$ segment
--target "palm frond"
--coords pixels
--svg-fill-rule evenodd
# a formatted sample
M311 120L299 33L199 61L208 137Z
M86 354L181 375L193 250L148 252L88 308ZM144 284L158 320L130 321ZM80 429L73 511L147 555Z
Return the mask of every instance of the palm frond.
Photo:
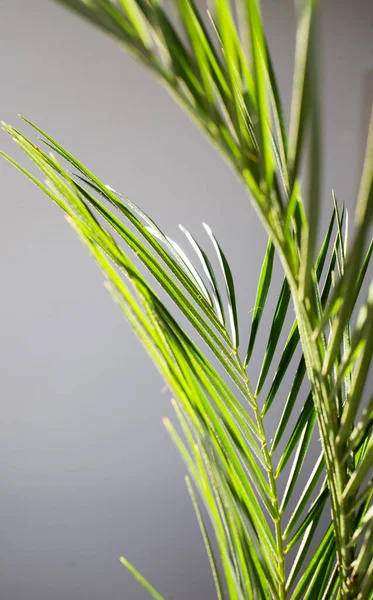
M282 105L258 0L237 1L216 0L209 15L214 29L213 35L193 0L174 0L174 8L184 30L181 34L163 6L154 0L59 0L120 41L141 63L149 67L227 159L247 189L269 237L258 283L250 332L246 339L239 320L235 282L226 251L206 224L207 244L199 244L191 233L181 226L196 262L141 209L105 183L41 128L27 121L44 142L41 147L13 127L3 126L48 181L44 183L9 156L1 153L64 211L70 223L105 273L108 288L169 386L180 430L166 418L165 424L189 471L188 486L210 562L218 599L371 600L373 576L373 480L373 399L365 397L373 350L373 287L371 283L365 301L360 299L373 248L368 236L373 214L373 118L370 130L355 218L355 235L349 244L347 211L339 209L335 196L332 216L319 251L315 253L319 224L321 153L316 47L317 1L299 2L294 84L289 133L284 122ZM248 375L260 339L268 339L254 387ZM282 287L277 291L271 276L276 254L285 272ZM321 443L305 484L303 478L317 430ZM274 406L282 413L271 440L266 429ZM307 157L310 180L306 202L302 196L301 174ZM195 489L211 522L216 541L210 540ZM155 598L160 596L129 563L122 560ZM265 328L269 294L278 301ZM292 303L296 317L288 326L287 315ZM212 251L216 254L220 269L213 269ZM185 331L185 320L190 324L190 336ZM225 294L220 288L219 281L224 280ZM288 557L296 552L291 565Z

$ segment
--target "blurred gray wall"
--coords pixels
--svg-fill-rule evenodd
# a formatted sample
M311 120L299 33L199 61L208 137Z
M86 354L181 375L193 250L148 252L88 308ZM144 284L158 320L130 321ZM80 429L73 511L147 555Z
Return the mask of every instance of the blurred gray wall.
M102 285L102 275L57 210L41 193L8 165L0 161L0 271L1 275L0 318L0 600L142 600L148 596L117 561L124 553L169 600L210 600L214 595L207 559L184 483L184 468L163 428L160 417L172 414L169 393L162 393L162 381ZM153 79L103 35L47 0L0 0L0 118L22 128L16 113L23 113L60 140L105 180L147 210L171 236L177 237L177 224L181 222L202 238L201 220L210 223L228 254L238 283L242 319L254 305L255 286L266 241L246 194L218 155ZM367 100L362 97L368 70L373 68L373 4L368 0L325 0L322 13L323 81L325 129L325 216L330 212L330 190L333 186L340 200L353 208L363 143L362 133L367 117ZM265 0L264 12L285 102L289 104L295 23L290 0ZM0 147L20 156L10 139L2 133Z

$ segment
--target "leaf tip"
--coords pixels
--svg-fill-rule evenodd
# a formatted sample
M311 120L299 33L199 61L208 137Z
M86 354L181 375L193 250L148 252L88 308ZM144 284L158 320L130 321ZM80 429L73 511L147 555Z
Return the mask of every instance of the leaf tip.
M211 236L213 235L212 231L210 227L207 223L203 222L202 223L202 224L204 228L210 237Z

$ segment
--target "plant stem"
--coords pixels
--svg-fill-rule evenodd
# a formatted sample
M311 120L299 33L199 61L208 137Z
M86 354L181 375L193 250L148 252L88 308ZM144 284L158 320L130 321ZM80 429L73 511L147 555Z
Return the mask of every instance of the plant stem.
M286 585L285 562L283 542L282 531L282 517L279 506L277 487L271 456L268 447L262 416L257 403L254 410L256 419L261 435L261 439L264 457L267 468L269 482L274 501L274 507L276 514L276 520L274 520L276 536L276 543L278 552L279 568L280 581L279 582L279 594L280 600L286 600Z
M308 376L312 389L315 408L319 426L324 453L330 493L331 507L337 551L338 568L341 587L341 597L345 600L352 598L351 592L346 586L346 582L350 574L352 558L352 551L348 543L352 533L353 515L349 517L344 507L342 496L347 480L346 466L342 464L337 449L334 416L330 401L330 391L326 386L326 382L317 380L314 374L321 371L321 363L316 344L312 340L312 327L304 301L300 300L296 286L291 275L288 279L293 299ZM285 272L288 270L284 264Z
M285 559L282 530L282 516L280 511L276 479L271 456L268 446L262 415L258 405L257 398L254 394L247 375L240 360L236 354L237 361L247 391L247 395L253 408L257 424L260 434L260 439L270 487L273 498L273 505L276 515L274 521L276 537L276 543L278 555L279 579L279 600L286 600L286 582Z

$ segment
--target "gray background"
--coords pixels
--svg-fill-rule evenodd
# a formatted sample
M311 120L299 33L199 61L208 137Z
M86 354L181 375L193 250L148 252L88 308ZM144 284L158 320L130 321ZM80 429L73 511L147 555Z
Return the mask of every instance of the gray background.
M141 600L148 596L119 563L118 556L125 554L167 598L207 600L215 597L205 553L183 480L184 468L163 428L160 417L172 414L168 393L162 393L162 381L104 289L101 274L58 210L7 164L0 162L0 270L1 274L0 341L0 600ZM101 177L147 210L171 236L180 238L176 228L180 221L202 238L201 220L209 221L225 249L239 282L240 312L244 321L254 304L255 285L266 240L245 193L225 164L157 83L103 35L59 7L42 0L3 0L0 4L0 118L20 126L16 114L21 111L63 142ZM330 189L334 186L340 200L353 207L367 115L366 74L373 66L373 4L368 0L324 2L322 28L325 135L325 213L330 212ZM292 75L294 20L291 0L265 0L264 5L266 24L287 106ZM2 133L0 147L18 155L10 140Z

